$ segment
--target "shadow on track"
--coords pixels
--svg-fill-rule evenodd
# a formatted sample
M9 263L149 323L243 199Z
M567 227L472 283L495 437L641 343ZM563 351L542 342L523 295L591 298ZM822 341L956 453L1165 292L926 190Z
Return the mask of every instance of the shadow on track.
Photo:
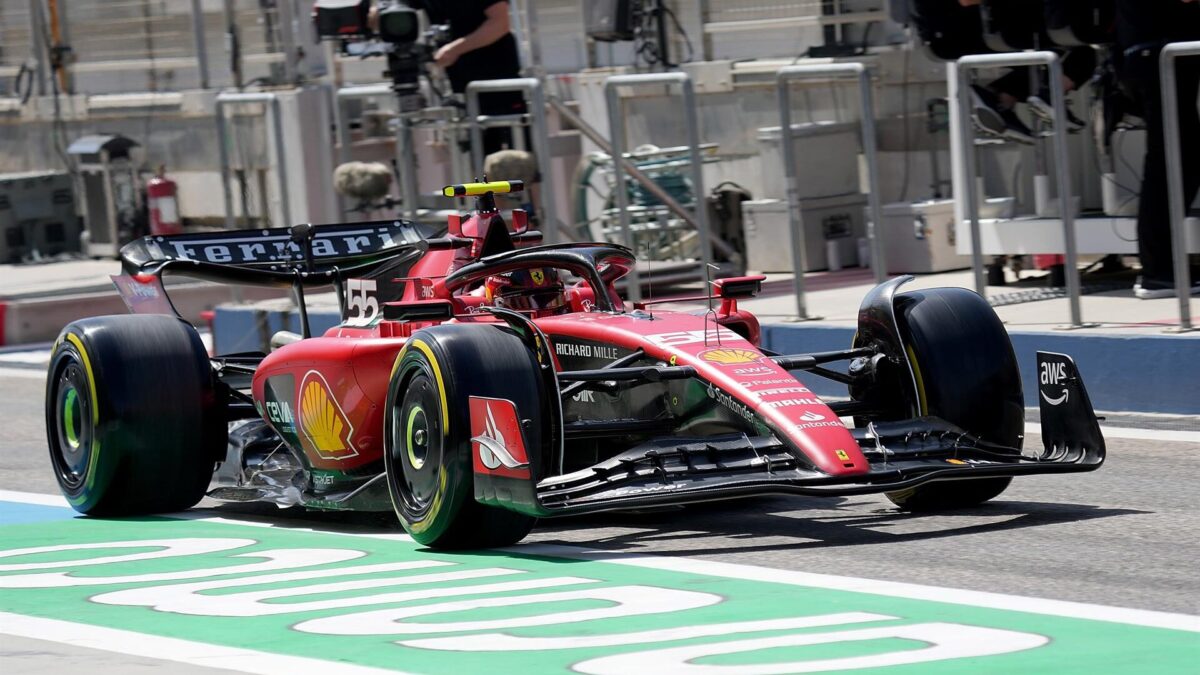
M589 543L599 548L615 550L647 549L652 543L655 555L692 555L709 552L697 545L704 540L720 541L719 553L762 552L901 543L1021 529L1119 516L1146 514L1150 511L1106 508L1093 505L1012 501L998 501L968 509L930 514L913 514L886 508L865 511L863 502L821 500L811 505L789 500L764 499L741 503L737 509L727 505L694 506L671 513L609 514L559 521L542 521L535 532L542 543L582 544L579 538L562 539L546 538L548 534L621 527L621 533L598 537Z
M615 512L540 521L527 542L581 546L618 551L645 551L660 555L695 555L719 549L721 553L781 551L900 543L1024 529L1152 512L1132 509L1105 508L1093 505L1022 501L995 501L973 508L930 514L912 514L889 508L866 509L879 502L865 502L850 498L812 500L774 497L627 512ZM391 513L313 512L295 508L282 510L269 505L237 504L193 511L194 517L212 516L262 521L283 528L302 528L362 534L404 534ZM712 540L714 547L704 546L704 540ZM520 553L520 544L510 550Z

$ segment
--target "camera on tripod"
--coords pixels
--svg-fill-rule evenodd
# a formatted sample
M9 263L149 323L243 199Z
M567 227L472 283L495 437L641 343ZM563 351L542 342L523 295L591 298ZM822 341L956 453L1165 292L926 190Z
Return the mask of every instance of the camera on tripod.
M376 0L377 12L372 21L370 0L318 0L314 3L313 20L318 37L322 40L339 41L343 54L363 57L386 56L388 65L385 76L391 79L401 112L412 112L427 107L427 101L421 90L421 77L425 76L432 83L431 88L437 93L436 83L441 79L431 69L436 51L453 39L448 25L430 25L426 13L403 0Z

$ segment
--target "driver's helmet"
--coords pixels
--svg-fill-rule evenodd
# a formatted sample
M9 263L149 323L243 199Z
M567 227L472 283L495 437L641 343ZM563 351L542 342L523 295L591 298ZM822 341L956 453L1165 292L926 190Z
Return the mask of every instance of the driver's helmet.
M484 288L486 298L496 306L518 311L549 310L566 306L564 287L557 272L548 268L530 268L490 277L485 281Z

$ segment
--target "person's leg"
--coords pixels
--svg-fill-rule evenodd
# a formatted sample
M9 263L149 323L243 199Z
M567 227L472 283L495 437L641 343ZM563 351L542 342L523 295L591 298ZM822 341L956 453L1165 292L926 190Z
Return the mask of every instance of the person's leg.
M1035 142L1032 132L1014 112L1013 107L1018 100L1014 92L1023 97L1028 90L1028 73L1025 68L1011 69L1004 75L984 86L972 85L973 108L972 120L976 129L984 133L1017 142L1031 144ZM1020 84L1022 80L1026 81L1024 85Z
M1138 54L1129 57L1126 79L1142 107L1146 132L1146 148L1137 219L1138 249L1143 273L1135 291L1140 297L1165 297L1170 296L1174 278L1172 267L1170 232L1159 77L1156 54Z
M1061 59L1063 92L1067 94L1079 88L1093 77L1096 69L1096 55L1093 47L1073 47L1066 51ZM1049 87L1042 86L1037 94L1027 96L1026 101L1032 112L1050 126L1054 127L1054 111L1050 102ZM1068 131L1075 133L1085 127L1086 123L1075 115L1065 101L1064 108Z
M1062 57L1062 70L1064 78L1064 90L1069 91L1077 89L1090 80L1095 73L1097 65L1096 53L1093 47L1087 46L1069 48Z
M1184 204L1187 210L1195 203L1197 195L1200 190L1200 111L1197 107L1197 101L1200 96L1200 58L1184 58L1177 60L1177 93L1183 182ZM1190 277L1193 295L1200 292L1200 268L1195 264L1191 264Z
M1197 107L1197 101L1200 96L1200 63L1195 56L1177 60L1177 76L1180 129L1180 143L1184 183L1185 204L1190 207L1200 189L1200 111Z
M1027 68L1011 68L1005 74L988 84L988 89L996 93L1000 100L1000 104L1010 108L1017 103L1027 99L1031 91L1030 87L1029 72Z
M480 97L480 110L483 115L505 115L520 114L526 112L526 106L523 96L520 92L504 92L487 94ZM507 127L486 129L484 133L484 156L506 149L511 149L513 145L512 129Z

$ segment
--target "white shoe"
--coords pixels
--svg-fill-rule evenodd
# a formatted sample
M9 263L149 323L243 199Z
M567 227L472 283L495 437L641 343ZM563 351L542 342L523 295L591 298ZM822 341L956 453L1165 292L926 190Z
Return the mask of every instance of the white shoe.
M1176 290L1174 286L1165 286L1160 282L1151 282L1144 286L1140 277L1133 287L1135 297L1146 300L1176 297ZM1200 295L1200 280L1192 284L1190 291L1190 295Z
M1039 96L1035 95L1030 95L1026 101L1029 108L1032 113L1039 118L1052 130L1056 125L1054 111L1053 107ZM1086 123L1073 115L1069 109L1064 107L1067 119L1067 129L1069 133L1077 133L1086 127Z

